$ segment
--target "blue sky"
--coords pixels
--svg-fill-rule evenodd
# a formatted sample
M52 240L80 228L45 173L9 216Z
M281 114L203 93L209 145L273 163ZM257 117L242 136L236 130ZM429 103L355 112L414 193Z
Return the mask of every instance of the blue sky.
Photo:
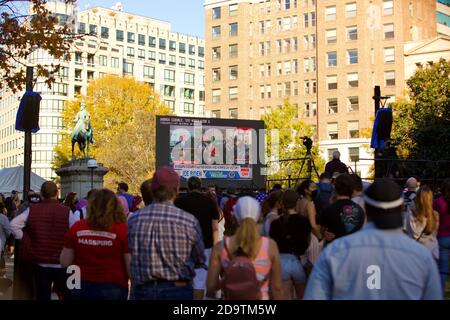
M170 22L172 26L172 31L188 34L195 36L204 37L204 11L203 6L204 0L121 0L78 0L78 6L80 11L91 7L100 6L108 8L112 7L118 2L123 3L124 11Z

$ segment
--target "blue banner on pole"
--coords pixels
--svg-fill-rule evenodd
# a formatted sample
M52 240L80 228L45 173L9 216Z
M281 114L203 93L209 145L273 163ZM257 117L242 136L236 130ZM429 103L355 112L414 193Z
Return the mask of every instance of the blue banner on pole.
M39 125L39 113L41 97L40 94L32 91L26 91L21 100L17 114L16 119L15 129L22 132L30 131L34 134L40 130Z

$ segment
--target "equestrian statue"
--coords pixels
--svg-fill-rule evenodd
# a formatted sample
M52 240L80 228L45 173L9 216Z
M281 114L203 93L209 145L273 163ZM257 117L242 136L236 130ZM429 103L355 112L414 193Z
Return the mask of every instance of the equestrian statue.
M71 138L72 146L72 161L76 160L75 159L74 150L75 143L78 143L79 149L83 154L86 161L89 156L89 148L90 144L94 144L93 135L93 130L91 126L90 117L90 113L86 110L86 106L83 102L80 105L80 110L77 114L74 121L76 124L72 132Z

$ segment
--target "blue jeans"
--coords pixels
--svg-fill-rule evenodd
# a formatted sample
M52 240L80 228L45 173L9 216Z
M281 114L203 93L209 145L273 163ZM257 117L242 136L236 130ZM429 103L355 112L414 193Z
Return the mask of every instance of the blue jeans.
M73 300L127 300L128 296L128 288L120 286L116 284L110 283L97 283L81 281L81 289L75 289L71 290L71 296Z
M301 284L306 283L306 275L302 264L299 258L292 254L281 253L280 256L282 281L293 281L294 283Z
M449 272L449 266L450 244L450 237L438 237L439 249L439 260L438 262L440 275L441 277L441 283L444 291L446 285L447 279L447 275Z
M133 285L131 291L131 300L193 300L193 288L192 284L188 284L184 286L177 286L172 282L153 283L151 282L143 284Z

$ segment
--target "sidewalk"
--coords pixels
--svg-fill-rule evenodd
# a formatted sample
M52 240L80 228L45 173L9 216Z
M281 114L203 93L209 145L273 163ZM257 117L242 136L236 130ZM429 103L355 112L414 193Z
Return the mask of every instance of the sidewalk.
M13 280L13 259L7 258L6 259L6 273L3 277L8 279ZM13 288L12 286L3 294L0 293L0 300L11 300L12 298L12 294Z

